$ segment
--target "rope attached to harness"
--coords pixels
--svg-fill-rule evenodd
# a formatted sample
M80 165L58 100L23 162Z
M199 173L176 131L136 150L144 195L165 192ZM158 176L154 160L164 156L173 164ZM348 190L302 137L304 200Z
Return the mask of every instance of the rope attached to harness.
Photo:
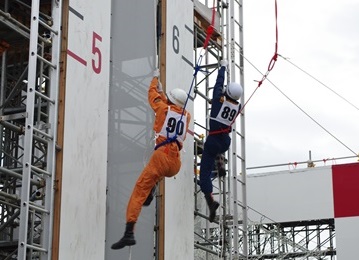
M207 49L209 41L212 36L214 30L215 16L215 7L214 9L215 4L215 0L213 1L212 16L211 23L207 29L207 33L203 48L200 53L200 55L194 68L194 72L190 88L189 89L185 103L182 110L181 116L179 121L182 121L185 111L194 83L195 79L197 75L198 71L200 71L200 65L202 61L203 58L202 51ZM163 142L155 146L155 150L156 150L160 147L169 143L176 142L179 148L180 148L180 144L178 140L177 141L178 131L177 127L176 130L174 137L168 137L168 128L166 128L167 132L167 139Z
M161 147L167 144L174 142L176 142L177 145L180 151L181 147L180 143L177 139L177 133L176 131L176 135L172 137L168 137L166 140L161 143L156 145L154 149L155 150L156 150Z

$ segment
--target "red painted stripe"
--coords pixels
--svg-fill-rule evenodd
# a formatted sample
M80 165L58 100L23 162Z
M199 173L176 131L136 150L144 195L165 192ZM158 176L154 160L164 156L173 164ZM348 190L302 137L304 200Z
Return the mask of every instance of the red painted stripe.
M359 216L359 163L351 163L353 164L335 165L332 166L333 195L334 205L334 214L335 218L348 217Z
M73 58L85 66L87 66L87 64L86 60L83 59L71 51L69 50L67 50L67 54L71 57Z

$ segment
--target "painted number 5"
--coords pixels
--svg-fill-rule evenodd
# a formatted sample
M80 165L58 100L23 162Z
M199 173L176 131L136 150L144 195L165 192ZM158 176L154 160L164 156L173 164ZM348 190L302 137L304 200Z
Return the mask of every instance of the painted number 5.
M94 32L93 31L92 48L92 53L95 55L97 55L97 65L95 59L92 59L92 67L95 73L99 74L101 71L102 67L102 55L100 50L96 45L96 41L102 42L102 37Z

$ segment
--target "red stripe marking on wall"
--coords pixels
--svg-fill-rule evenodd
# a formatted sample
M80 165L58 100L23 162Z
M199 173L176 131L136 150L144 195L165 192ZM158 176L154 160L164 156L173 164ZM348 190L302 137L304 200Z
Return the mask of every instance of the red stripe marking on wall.
M359 216L359 163L352 163L354 164L334 165L332 167L333 195L334 207L334 214L335 218L348 217Z
M75 59L77 61L85 66L87 65L87 62L83 59L73 52L69 50L67 50L67 54L71 57Z

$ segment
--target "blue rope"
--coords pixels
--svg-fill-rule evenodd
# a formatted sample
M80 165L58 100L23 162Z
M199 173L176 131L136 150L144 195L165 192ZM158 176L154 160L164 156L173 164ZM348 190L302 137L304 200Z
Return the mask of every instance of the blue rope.
M188 92L186 101L183 108L182 115L183 116L185 109L187 105L190 94L193 87L194 81L196 76L198 72L199 70L200 72L200 64L202 60L203 56L201 54L198 60L196 65L195 66L195 72L194 72L190 88Z

